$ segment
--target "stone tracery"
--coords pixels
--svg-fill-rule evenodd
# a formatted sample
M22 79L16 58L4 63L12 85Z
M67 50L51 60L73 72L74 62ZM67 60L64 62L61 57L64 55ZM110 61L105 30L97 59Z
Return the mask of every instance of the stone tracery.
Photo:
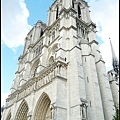
M11 113L10 110L7 116L6 120L11 120Z
M28 106L27 102L24 100L23 100L18 109L15 117L15 120L27 120L27 114L29 109Z

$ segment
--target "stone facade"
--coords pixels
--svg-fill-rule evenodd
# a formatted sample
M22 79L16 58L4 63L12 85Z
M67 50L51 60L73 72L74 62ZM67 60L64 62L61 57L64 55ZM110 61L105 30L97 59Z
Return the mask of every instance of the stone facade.
M98 43L96 39L96 25L91 21L89 11L89 6L85 1L81 0L55 0L49 9L48 14L48 21L46 25L42 21L38 21L35 25L27 35L25 39L25 43L23 51L21 55L18 60L19 61L18 68L16 72L16 76L13 84L11 88L11 93L6 100L6 105L3 113L2 120L111 120L114 113L114 101L112 93L107 74L105 68L105 63L100 54ZM118 92L117 90L114 92Z

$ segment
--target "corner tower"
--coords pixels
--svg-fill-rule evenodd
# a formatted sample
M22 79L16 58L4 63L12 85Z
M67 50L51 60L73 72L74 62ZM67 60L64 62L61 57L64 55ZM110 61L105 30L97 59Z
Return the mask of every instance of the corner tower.
M42 23L44 22L38 21L37 23L31 30L27 35L25 39L25 44L23 52L19 58L18 70L17 70L15 79L11 89L12 89L11 93L7 99L3 117L2 120L5 120L10 111L12 119L18 118L20 112L21 118L25 116L25 120L29 119L34 120L42 119L43 120L107 120L112 120L112 115L114 114L113 107L113 99L107 75L106 76L105 63L100 54L98 47L98 43L96 39L96 24L92 22L90 18L89 7L86 1L80 0L55 0L49 9L48 14L48 20L47 24ZM25 101L28 111L19 112L21 105L22 101Z

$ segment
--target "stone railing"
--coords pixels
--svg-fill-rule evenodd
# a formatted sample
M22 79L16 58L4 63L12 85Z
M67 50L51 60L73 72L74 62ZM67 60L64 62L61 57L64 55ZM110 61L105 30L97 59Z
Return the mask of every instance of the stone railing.
M67 79L67 63L65 63L61 61L57 61L45 68L39 73L34 77L30 79L24 84L23 85L18 87L18 88L14 93L10 94L6 101L7 103L6 102L6 107L10 107L15 101L18 101L27 96L30 94L31 94L32 91L35 91L48 84L57 76L58 76L64 79Z

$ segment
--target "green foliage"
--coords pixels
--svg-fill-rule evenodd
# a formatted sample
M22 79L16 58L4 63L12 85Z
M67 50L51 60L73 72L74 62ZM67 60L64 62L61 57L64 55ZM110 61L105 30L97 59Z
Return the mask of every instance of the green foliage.
M119 120L119 109L115 104L114 108L115 106L115 115L114 115L112 120Z

